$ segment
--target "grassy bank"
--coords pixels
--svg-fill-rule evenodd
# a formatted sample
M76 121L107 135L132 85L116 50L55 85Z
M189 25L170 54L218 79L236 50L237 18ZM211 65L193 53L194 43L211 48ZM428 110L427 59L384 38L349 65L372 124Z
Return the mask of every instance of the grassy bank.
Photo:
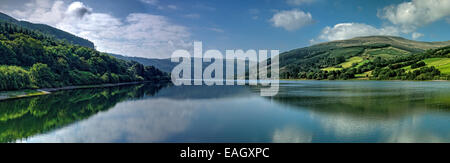
M0 92L0 101L11 99L24 98L28 97L32 97L42 95L50 94L51 93L46 91L40 90L20 90L18 91L8 91Z

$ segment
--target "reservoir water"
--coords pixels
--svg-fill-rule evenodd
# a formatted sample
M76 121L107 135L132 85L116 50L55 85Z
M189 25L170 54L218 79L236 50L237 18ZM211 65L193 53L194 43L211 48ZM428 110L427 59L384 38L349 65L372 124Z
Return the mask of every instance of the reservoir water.
M273 142L277 143L348 142L450 142L450 82L344 81L281 81L280 92L276 97L261 97L257 88L246 86L188 86L178 87L166 85L145 84L130 86L62 91L43 96L5 101L0 102L0 142L187 142L211 142Z

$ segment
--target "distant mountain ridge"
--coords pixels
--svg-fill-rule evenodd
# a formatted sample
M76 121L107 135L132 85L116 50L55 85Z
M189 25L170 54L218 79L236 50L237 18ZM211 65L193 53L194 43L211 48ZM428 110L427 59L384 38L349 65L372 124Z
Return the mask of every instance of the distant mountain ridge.
M171 62L171 58L165 59L156 59L137 57L131 57L115 54L108 54L114 57L122 60L131 61L137 62L144 65L145 66L152 66L159 69L160 70L167 73L171 73L174 68L181 63L175 62ZM201 58L191 58L191 69L193 70L195 67L194 62L196 61L203 62L202 65L202 69L204 70L213 63L209 62L205 63ZM234 60L228 60L224 59L223 62L223 69L225 72L227 64L225 64L229 61L233 61L234 63L234 67L237 67L237 62L234 62ZM245 61L245 65L252 64L256 64L256 62ZM237 73L237 69L236 68L234 73L237 76L241 75ZM224 73L224 78L226 78L226 73ZM248 70L248 67L246 67L246 70ZM193 72L192 75L194 75Z
M116 58L128 61L134 61L142 64L145 66L153 66L159 69L164 72L171 72L174 67L180 63L175 63L171 62L171 59L154 59L138 57L130 57L117 54L113 54L109 53L108 54Z
M340 40L334 41L318 44L312 46L334 45L340 47L358 46L376 44L388 44L392 46L403 47L412 49L416 49L419 51L423 51L429 49L437 48L450 45L450 41L434 42L425 42L410 40L401 37L393 36L366 36L362 37L356 37L351 39L345 40Z
M365 37L361 37L345 40L334 41L318 44L308 47L291 50L280 54L280 78L287 79L333 79L374 78L378 78L377 76L373 76L372 73L377 67L382 69L375 72L381 71L385 67L405 68L406 72L399 72L403 75L408 72L416 70L407 67L421 65L420 61L428 63L428 67L434 66L441 71L441 75L428 75L428 80L433 77L445 79L446 75L450 75L448 67L450 67L450 60L444 59L439 59L439 57L446 57L445 53L447 48L443 48L450 46L450 41L432 42L424 42L409 40L401 37L387 36L369 36ZM137 57L130 57L114 54L109 54L117 58L130 61L135 61L148 66L154 66L165 72L170 72L179 63L173 63L168 59L153 59ZM429 50L442 48L442 52ZM431 56L435 56L435 60L426 60ZM416 75L407 79L410 80L415 80ZM209 64L203 64L204 67ZM334 74L332 76L326 73ZM427 52L428 56L423 53Z
M58 29L44 24L36 24L25 21L20 21L12 17L0 12L0 22L3 21L21 26L32 30L36 30L45 34L53 36L56 38L61 40L65 40L71 43L87 47L92 48L94 49L95 47L94 43L90 41L61 30Z

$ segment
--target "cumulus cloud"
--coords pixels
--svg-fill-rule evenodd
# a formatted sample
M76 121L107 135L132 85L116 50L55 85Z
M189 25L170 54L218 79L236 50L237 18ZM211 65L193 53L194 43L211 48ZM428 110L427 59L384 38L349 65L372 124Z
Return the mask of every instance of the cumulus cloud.
M82 3L80 2L74 2L71 4L70 5L67 10L67 14L69 15L73 15L79 18L81 18L85 16L85 15L90 13L92 10L93 9L89 8Z
M8 13L17 18L37 23L47 24L90 40L94 42L98 50L106 52L114 53L133 56L157 58L167 58L177 49L187 49L191 46L190 39L190 34L186 27L171 23L167 17L156 15L137 13L130 14L123 20L106 13L96 13L93 9L88 7L81 2L74 2L70 4L66 4L62 1L38 0L34 0L25 5L24 9L17 9L6 13ZM157 3L157 1L151 0L144 0L150 3Z
M387 20L393 24L387 27L377 28L369 25L357 23L344 23L338 24L333 27L326 27L321 34L318 39L314 39L310 42L315 43L321 41L329 41L347 39L360 36L381 35L390 35L411 34L411 38L415 40L425 36L421 33L415 32L418 28L442 19L447 19L450 14L450 1L446 0L413 0L409 2L405 2L395 5L391 5L379 10L378 15L379 18Z
M383 9L379 11L378 16L381 18L388 20L393 24L398 25L402 27L403 32L408 33L412 32L417 28L428 24L444 18L450 15L450 1L446 0L412 0L414 1L401 3L402 4L388 6Z
M289 31L293 31L299 29L304 26L307 25L314 23L314 21L311 14L310 13L306 13L302 11L295 9L294 10L286 11L282 11L278 12L274 15L270 21L272 22L275 27L280 27L285 29Z
M25 4L22 9L15 9L11 10L3 9L6 11L1 11L19 19L23 19L31 21L38 23L52 24L53 25L58 23L65 15L65 5L63 1L59 1L59 0L54 2L51 0L33 0L33 1L26 3Z
M328 41L341 40L350 39L356 37L366 36L381 35L391 35L396 36L400 34L400 33L397 28L393 27L389 27L377 28L366 24L354 23L340 23L342 24L338 24L333 27L329 27L329 26L324 29L319 37L320 41Z
M286 3L290 5L294 5L297 6L305 4L311 3L317 0L286 0Z

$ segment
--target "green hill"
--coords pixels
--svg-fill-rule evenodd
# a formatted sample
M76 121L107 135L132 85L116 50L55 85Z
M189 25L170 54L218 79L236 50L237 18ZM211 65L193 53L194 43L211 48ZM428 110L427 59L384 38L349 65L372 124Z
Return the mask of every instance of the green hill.
M42 33L53 36L57 39L64 40L68 41L70 43L79 45L91 48L95 48L94 44L90 41L76 36L69 33L52 27L47 25L41 24L36 24L24 21L20 21L0 12L0 22L6 22L15 24L28 29L31 30L36 30Z
M377 76L372 76L372 71L385 68L397 64L394 69L401 68L397 66L410 66L420 61L420 58L425 59L430 57L423 54L432 55L430 50L445 47L450 45L450 41L444 42L423 42L408 40L400 37L384 36L371 36L369 37L360 37L352 39L323 43L304 48L297 49L280 54L280 68L281 78L290 79L316 79L320 80L325 79L342 79L363 78L382 79ZM447 72L445 64L434 68ZM389 78L396 76L391 74ZM430 68L433 66L425 66Z
M145 66L136 62L121 60L87 47L73 44L57 39L50 35L21 26L14 23L0 22L0 91L7 90L13 90L35 88L48 88L79 85L91 85L98 84L143 81L156 81L169 79L167 73L164 73L152 66Z

